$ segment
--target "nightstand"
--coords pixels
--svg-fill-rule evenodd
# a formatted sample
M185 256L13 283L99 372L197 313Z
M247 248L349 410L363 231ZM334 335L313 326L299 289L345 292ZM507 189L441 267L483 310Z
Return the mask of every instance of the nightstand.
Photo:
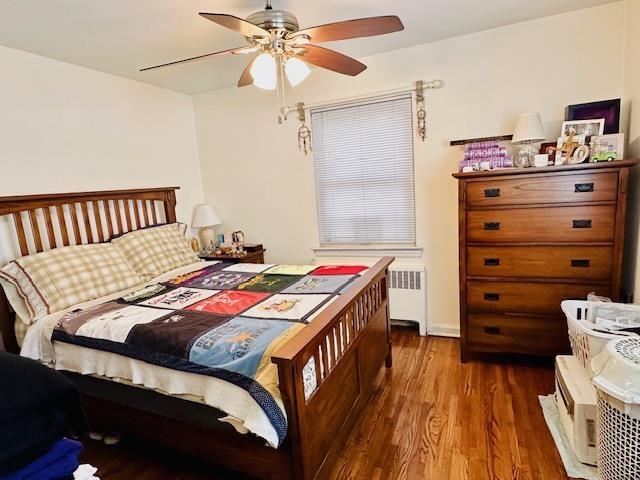
M237 256L238 255L229 255L221 254L223 255L207 254L198 254L199 258L209 261L213 261L213 260L229 262L234 263L264 263L264 253L267 251L264 248L259 250L251 252L246 252L245 254Z

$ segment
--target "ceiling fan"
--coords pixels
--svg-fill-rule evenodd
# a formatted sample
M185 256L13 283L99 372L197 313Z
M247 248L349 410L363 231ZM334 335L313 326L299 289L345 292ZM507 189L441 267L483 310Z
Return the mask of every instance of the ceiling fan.
M272 9L271 0L266 0L266 6L264 10L251 14L245 19L226 14L200 13L202 17L230 29L243 35L250 45L207 54L142 69L144 71L195 61L217 56L244 54L255 54L241 75L238 84L239 88L250 84L268 90L273 90L277 87L284 87L284 76L293 87L302 82L310 72L309 64L347 75L356 76L367 68L363 63L340 53L312 44L393 33L405 29L398 16L382 16L350 20L327 24L300 30L297 18L288 11Z

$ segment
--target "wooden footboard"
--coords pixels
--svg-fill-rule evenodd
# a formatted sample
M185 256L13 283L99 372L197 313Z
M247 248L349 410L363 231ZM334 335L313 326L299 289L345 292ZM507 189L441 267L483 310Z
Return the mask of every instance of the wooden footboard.
M360 411L365 404L373 386L373 381L383 362L391 367L391 352L387 273L393 257L385 257L379 261L359 279L356 284L330 305L304 329L271 356L279 369L280 387L287 411L291 441L294 478L304 480L323 478L333 465ZM304 376L309 376L310 370L315 373L316 385L312 392L305 395Z

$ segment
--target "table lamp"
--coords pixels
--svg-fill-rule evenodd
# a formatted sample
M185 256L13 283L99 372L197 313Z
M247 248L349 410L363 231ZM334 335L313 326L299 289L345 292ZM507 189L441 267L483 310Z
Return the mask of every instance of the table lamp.
M513 164L518 167L529 167L534 165L534 157L538 152L538 148L534 147L531 143L544 141L546 136L539 112L538 113L526 113L519 116L517 121L512 143L518 145L522 145Z
M196 206L192 222L192 228L199 228L199 235L203 250L211 250L215 245L215 231L213 227L221 224L221 221L217 214L211 205L207 204L200 204Z

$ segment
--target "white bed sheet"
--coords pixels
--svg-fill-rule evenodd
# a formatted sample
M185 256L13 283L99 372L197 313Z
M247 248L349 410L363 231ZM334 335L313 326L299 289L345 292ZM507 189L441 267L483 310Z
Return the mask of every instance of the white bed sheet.
M245 390L233 384L217 378L170 369L112 353L96 350L62 342L51 342L51 334L59 318L67 312L82 308L86 308L119 298L129 291L151 284L166 281L176 276L211 265L218 262L201 262L176 269L137 287L85 303L74 306L43 318L28 328L21 351L21 355L44 362L59 370L65 370L87 375L92 375L122 383L126 383L207 404L224 412L229 415L219 420L232 424L239 433L251 432L266 440L267 444L275 448L278 444L278 436L263 410ZM285 413L282 400L280 397L274 399Z

